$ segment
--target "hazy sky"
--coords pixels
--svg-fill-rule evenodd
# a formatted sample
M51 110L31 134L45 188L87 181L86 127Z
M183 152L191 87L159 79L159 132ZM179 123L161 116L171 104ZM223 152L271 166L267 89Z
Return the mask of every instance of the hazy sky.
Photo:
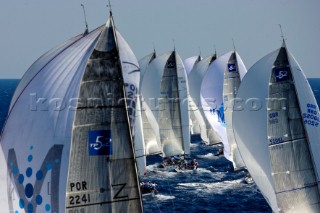
M234 39L236 48L248 69L258 60L265 55L281 46L280 30L278 24L282 24L284 34L287 39L287 46L301 66L308 77L320 77L320 69L318 65L320 57L320 0L112 0L114 17L117 28L125 38L139 59L153 51L153 42L158 54L173 50L173 40L174 38L177 51L183 59L195 55L199 55L199 46L203 57L213 53L216 46L218 56L233 49L232 38ZM0 50L0 78L21 78L24 73L35 60L48 50L70 38L85 31L81 2L85 5L89 27L91 30L105 23L108 17L107 0L2 0L0 7L0 24L1 29Z

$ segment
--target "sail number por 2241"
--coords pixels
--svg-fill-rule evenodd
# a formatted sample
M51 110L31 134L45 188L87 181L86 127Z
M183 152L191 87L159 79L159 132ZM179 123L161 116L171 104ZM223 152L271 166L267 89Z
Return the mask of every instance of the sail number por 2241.
M69 196L69 204L72 205L76 205L90 203L90 194L82 194L84 195Z

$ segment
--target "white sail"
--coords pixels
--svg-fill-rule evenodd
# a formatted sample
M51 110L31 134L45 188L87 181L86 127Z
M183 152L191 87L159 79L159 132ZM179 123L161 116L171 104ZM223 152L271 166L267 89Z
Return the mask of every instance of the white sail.
M152 60L156 58L156 53L155 51L153 52L139 60L139 64L141 72L140 75L140 86L143 81L143 77L146 71L148 66L151 62Z
M27 71L17 89L12 100L7 121L1 139L1 154L2 158L0 162L1 188L5 190L0 196L0 205L3 211L17 211L26 212L29 207L35 211L44 212L49 207L52 211L65 212L65 196L59 196L66 194L66 187L72 127L77 94L79 89L80 73L84 71L86 63L96 41L96 37L100 34L101 28L84 37L77 37L70 40L63 45L49 52L37 60ZM24 175L28 169L28 175Z
M129 137L126 141L128 149L127 154L132 157L126 167L118 163L117 172L113 170L108 173L122 181L127 173L130 180L121 190L120 197L125 193L133 200L115 203L107 201L107 196L98 198L107 202L97 207L95 194L99 191L103 193L100 186L97 192L91 191L94 183L106 177L101 177L102 171L97 175L95 163L100 156L95 156L89 159L78 157L78 152L88 156L89 148L87 142L88 132L77 132L78 129L73 127L74 122L84 123L83 128L90 128L91 123L87 124L82 122L90 118L98 120L104 119L97 111L89 115L77 116L76 114L84 112L76 108L91 106L101 112L102 101L99 96L93 97L88 96L88 91L84 89L88 84L79 85L82 80L89 77L86 66L90 57L92 62L92 53L95 47L102 45L101 37L106 36L105 31L106 27L104 26L86 35L75 37L64 44L48 52L36 61L25 74L14 95L11 105L8 118L1 138L0 171L0 187L7 190L0 195L0 205L2 210L9 212L64 212L68 209L98 209L109 208L141 212L142 207L132 145ZM119 192L119 186L111 186L107 188L113 192L112 199L119 198L115 195ZM106 74L103 69L95 69L98 76ZM113 144L114 157L117 152L114 139ZM125 167L125 173L119 175L122 170L118 169ZM130 132L127 115L127 132ZM95 92L104 91L99 89L90 91ZM130 210L130 206L134 207L134 210ZM72 140L77 141L71 145ZM83 99L86 95L89 99ZM72 167L77 171L71 171Z
M143 82L143 77L146 71L152 72L152 70L148 69L149 64L156 58L156 53L154 52L139 60L139 63L141 71L140 85L141 105L141 112L142 120L143 132L145 147L145 154L147 155L158 154L162 152L161 149L159 130L159 127L156 119L150 109L141 92L141 87L144 81Z
M230 148L230 158L233 164L234 169L236 170L246 167L243 161L238 148L234 137L232 119L233 108L233 104L235 99L242 79L246 72L246 69L239 55L234 51L229 58L228 63L225 69L224 74L223 94L224 112L224 116L226 127L228 143Z
M188 76L195 65L202 60L202 58L199 54L199 56L193 56L188 58L184 60L183 59L183 64L185 68L187 75Z
M66 207L67 211L72 210L81 210L91 212L142 212L142 206L133 145L132 130L134 125L136 102L136 97L139 81L139 69L137 61L132 52L119 33L115 32L112 15L103 29L94 49L87 63L87 66L82 78L79 94L79 98L84 99L101 99L102 103L97 107L87 103L86 107L78 103L74 122L70 155L67 189ZM77 197L84 198L83 202L77 202ZM81 187L77 189L76 184L81 182ZM90 203L85 202L90 199Z
M237 143L244 161L252 177L274 212L319 212L319 199L318 174L316 156L317 150L313 150L318 145L319 134L317 118L319 110L309 85L302 71L292 56L283 45L283 47L269 54L257 62L248 72L239 89L237 102L233 116L234 130Z
M211 145L221 143L222 141L219 135L212 128L205 116L204 112L201 106L201 98L200 92L203 79L208 69L212 62L216 59L216 55L210 55L195 65L188 76L189 91L191 96L189 100L190 108L190 117L192 121L193 134L200 134L202 139L206 144Z
M224 146L224 156L229 160L231 160L229 156L230 156L230 151L226 131L225 124L221 118L222 113L220 113L224 110L223 103L223 96L222 98L223 90L223 86L224 70L227 64L229 57L230 59L231 51L217 58L209 67L206 73L203 78L200 91L201 97L201 105L203 109L206 118L209 123L213 129L219 136Z
M210 66L203 79L201 87L201 102L206 117L211 126L220 137L224 146L224 156L233 163L235 170L244 167L244 165L234 139L232 123L232 118L233 100L228 100L234 98L237 92L238 85L235 84L235 77L238 77L239 84L246 72L246 69L239 55L235 52L231 51L217 58ZM236 67L237 70L233 72L229 76L229 66ZM225 112L227 113L225 118Z
M142 119L141 102L140 97L141 96L137 95L136 104L135 122L135 126L134 145L135 151L137 164L139 173L140 176L144 175L144 174L146 170L146 151L144 139L143 123Z
M168 156L186 154L190 154L190 130L188 104L187 98L188 96L188 88L186 74L181 59L174 52L170 52L158 57L152 61L148 67L151 71L146 71L144 77L141 89L144 98L158 122L159 126L160 138L164 156Z

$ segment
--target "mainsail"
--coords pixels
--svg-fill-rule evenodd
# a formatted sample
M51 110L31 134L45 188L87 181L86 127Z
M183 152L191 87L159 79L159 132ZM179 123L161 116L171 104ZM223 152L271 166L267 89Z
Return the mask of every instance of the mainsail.
M190 154L190 131L188 103L187 99L188 95L188 88L186 74L180 57L174 51L162 55L153 60L149 66L147 71L145 73L141 90L144 98L158 122L159 126L160 137L163 155L168 156L187 154Z
M80 35L53 49L39 58L27 71L16 90L12 100L6 124L1 138L0 169L0 187L8 190L0 195L0 204L2 211L11 212L66 212L66 207L70 210L74 209L80 212L84 209L93 212L106 212L106 209L134 212L143 212L140 194L129 122L126 106L134 112L134 102L127 102L123 99L131 93L124 89L124 83L133 89L130 82L139 82L138 77L130 77L124 73L122 79L121 72L125 72L121 50L132 56L131 52L121 48L122 37L113 30L112 17L106 26L101 27L88 34ZM89 154L102 154L97 150L100 144L104 151L111 139L112 148L112 156L89 156ZM121 101L116 105L112 103L117 97L109 96L110 89L119 91ZM95 62L99 61L99 57L106 59L107 64L102 63L97 66L93 66ZM120 122L123 128L120 132L113 121ZM121 135L121 149L117 143L120 139L114 137ZM112 170L113 163L118 165L117 170ZM133 71L134 65L125 65ZM118 108L105 108L105 106L119 106ZM121 84L117 86L113 84L114 80ZM121 64L116 51L120 52ZM99 181L107 180L98 187ZM116 177L121 183L113 181ZM89 130L83 133L80 129ZM130 113L132 119L135 113ZM105 41L112 41L108 45ZM104 195L97 198L97 194ZM114 66L109 62L115 62ZM101 161L108 158L109 161ZM108 110L113 112L108 114ZM106 185L109 181L111 185ZM112 69L103 69L107 67Z
M233 163L234 170L236 170L246 167L243 161L239 151L234 137L232 119L232 115L233 111L234 103L241 81L245 74L246 69L243 64L240 57L239 58L234 50L229 59L224 72L223 96L224 112L224 116L226 127L228 142L230 149L230 158ZM238 64L238 59L240 61Z
M283 43L282 47L259 60L248 72L239 88L238 95L239 101L236 106L242 109L233 112L233 118L235 137L244 161L252 177L274 212L319 212L319 162L319 145L318 141L320 137L319 124L319 110L314 96L306 78L298 64ZM266 105L260 102L266 100ZM246 104L243 100L250 100Z
M114 29L113 18L111 16L102 31L91 55L81 81L79 96L80 100L87 100L92 99L101 100L100 104L96 106L87 101L86 106L78 103L73 128L67 187L66 210L76 210L88 212L142 212L142 206L134 154L133 147L132 134L130 124L134 123L135 105L135 97L138 86L128 81L130 74L134 74L140 70L122 70L121 63L125 66L132 66L133 62L129 60L130 56L126 55L127 58L122 57L120 50L121 49L119 36ZM77 188L77 184L82 185Z

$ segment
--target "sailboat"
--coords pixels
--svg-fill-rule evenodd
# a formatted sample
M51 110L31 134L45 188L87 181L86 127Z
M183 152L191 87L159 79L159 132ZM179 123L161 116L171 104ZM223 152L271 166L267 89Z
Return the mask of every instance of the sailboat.
M1 139L0 160L0 186L3 191L0 195L0 201L1 211L9 212L143 212L143 208L139 184L133 141L135 110L135 95L139 86L139 74L138 63L133 53L127 43L115 28L112 14L110 10L110 17L106 24L89 33L81 34L54 48L42 56L30 67L21 80L16 90L11 103L8 116Z
M250 68L239 89L237 96L239 100L236 107L240 110L233 111L233 123L236 140L246 166L258 187L274 212L320 212L319 182L320 168L319 140L320 136L319 125L319 109L309 84L301 68L287 48L284 38L282 46L278 49L263 57Z
M141 90L143 98L149 102L148 105L157 121L159 126L160 139L161 143L161 150L164 158L165 157L180 155L188 155L190 152L190 134L189 111L189 107L187 99L188 95L188 87L186 73L181 59L175 50L156 57L150 64L147 71L145 72Z
M234 170L237 170L245 167L234 138L232 119L233 104L238 90L239 85L247 71L241 58L237 52L233 50L219 57L211 64L203 78L201 86L201 95L200 100L206 117L211 126L220 137L223 144L223 153L226 158L233 163Z

